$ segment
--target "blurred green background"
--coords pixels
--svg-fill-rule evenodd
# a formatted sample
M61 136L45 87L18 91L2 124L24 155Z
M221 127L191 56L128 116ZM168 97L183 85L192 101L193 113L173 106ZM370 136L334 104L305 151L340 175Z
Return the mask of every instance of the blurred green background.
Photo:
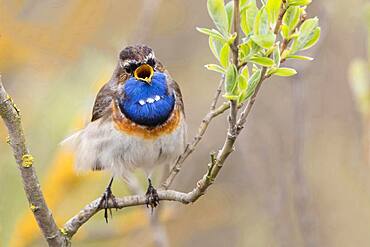
M308 10L309 16L319 16L323 34L317 46L308 53L316 59L312 62L296 62L289 65L297 69L298 75L289 79L273 77L266 82L232 156L227 162L222 173L206 195L194 204L186 206L171 202L161 203L161 223L165 231L150 228L146 207L129 208L115 212L110 224L106 225L100 212L75 235L73 246L157 246L153 233L158 232L165 233L168 246L267 246L271 247L326 246L330 247L370 246L370 165L366 159L370 126L365 114L361 114L352 93L348 71L354 58L367 58L367 33L364 9L365 1L328 0L324 1L314 0ZM180 85L184 96L190 139L206 111L219 79L216 73L208 72L202 65L215 61L208 48L208 39L194 30L196 26L211 26L205 1L193 0L124 0L91 1L77 0L0 0L0 70L5 86L21 110L28 143L36 161L35 165L49 204L59 225L75 214L87 203L101 195L109 179L109 174L104 172L75 175L72 165L72 156L57 145L63 138L84 125L89 119L94 97L100 86L109 79L117 60L117 54L126 44L145 43L154 48L156 54ZM21 180L9 146L5 143L6 133L4 126L0 124L0 184L0 246L45 246L28 207ZM197 151L187 161L173 187L184 192L190 190L205 171L209 152L217 149L225 137L226 118L222 117L214 121ZM115 181L114 192L118 197L129 193L123 182Z

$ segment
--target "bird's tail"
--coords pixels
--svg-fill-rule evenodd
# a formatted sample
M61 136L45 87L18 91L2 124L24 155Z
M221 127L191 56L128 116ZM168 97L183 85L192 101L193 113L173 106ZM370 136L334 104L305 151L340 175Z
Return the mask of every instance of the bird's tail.
M81 130L77 132L76 132L62 140L59 145L66 148L73 150L76 148L79 138L80 135L82 131Z

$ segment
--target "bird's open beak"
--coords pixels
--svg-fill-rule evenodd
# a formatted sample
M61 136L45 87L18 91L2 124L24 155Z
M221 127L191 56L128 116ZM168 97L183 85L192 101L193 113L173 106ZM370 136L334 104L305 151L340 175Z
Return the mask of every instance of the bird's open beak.
M151 80L154 73L154 72L153 68L149 65L148 64L144 64L140 66L134 71L134 77L138 80L144 81L150 85L151 85Z

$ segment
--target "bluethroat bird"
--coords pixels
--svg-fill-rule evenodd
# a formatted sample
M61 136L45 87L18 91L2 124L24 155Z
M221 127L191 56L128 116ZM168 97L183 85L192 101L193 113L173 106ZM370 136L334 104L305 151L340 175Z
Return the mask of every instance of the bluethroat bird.
M105 208L104 217L108 223L108 200L115 202L111 187L114 177L120 177L129 183L132 172L135 168L142 168L147 175L149 184L146 194L147 198L147 206L156 207L159 202L158 194L152 185L150 178L154 168L161 165L171 165L185 148L186 126L183 101L179 86L172 78L162 64L155 56L153 51L150 47L143 45L127 46L120 53L117 65L110 80L101 88L96 97L91 120L86 127L66 139L64 143L70 144L76 155L76 170L108 170L112 172L112 177L101 199L101 206Z

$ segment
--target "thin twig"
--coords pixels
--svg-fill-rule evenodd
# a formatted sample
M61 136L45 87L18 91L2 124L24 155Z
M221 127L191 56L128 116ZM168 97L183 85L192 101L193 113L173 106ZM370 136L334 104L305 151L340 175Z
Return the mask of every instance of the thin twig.
M195 148L199 143L203 137L212 119L220 115L226 111L230 107L228 103L225 102L216 109L217 102L220 96L224 82L224 79L222 79L219 84L211 103L210 110L202 120L197 133L190 144L187 144L185 149L183 153L177 158L175 163L172 167L170 172L166 180L161 184L161 189L168 189L172 183L174 179L179 172L183 163L187 158L195 149Z
M274 33L276 36L280 30L282 23L283 17L287 9L285 2L286 1L283 1L280 6L280 10L276 25L275 24Z
M263 67L261 71L261 76L256 88L253 94L249 100L246 106L243 110L237 123L237 133L239 134L242 129L243 129L246 122L246 120L254 104L258 93L263 81L267 78L266 74L267 68L265 67Z
M27 148L22 126L20 114L18 109L13 102L11 98L4 89L0 75L0 114L8 130L9 136L8 142L13 150L14 156L20 170L22 180L27 198L29 202L30 208L49 246L69 246L67 240L59 230L57 226L50 210L47 205L40 187L40 185L33 166L33 158Z
M216 107L218 100L222 91L222 87L224 83L224 79L223 77L220 81L214 96L210 107L210 111L214 111Z
M203 137L212 119L220 115L230 108L230 107L229 103L224 102L226 103L224 103L214 110L207 113L207 114L202 121L198 129L198 131L192 142L186 146L185 150L177 159L170 172L168 177L167 178L161 186L161 189L168 189L174 180L174 179L179 172L181 168L183 163L187 158L195 149L195 148L199 143Z
M232 58L233 64L237 67L238 67L238 63L239 51L238 47L240 38L240 21L239 4L239 0L234 0L233 23L233 32L236 33L236 37L231 47L232 47ZM229 121L229 128L228 135L230 135L233 139L236 135L236 125L238 109L237 106L237 100L230 100L230 111L228 119Z

